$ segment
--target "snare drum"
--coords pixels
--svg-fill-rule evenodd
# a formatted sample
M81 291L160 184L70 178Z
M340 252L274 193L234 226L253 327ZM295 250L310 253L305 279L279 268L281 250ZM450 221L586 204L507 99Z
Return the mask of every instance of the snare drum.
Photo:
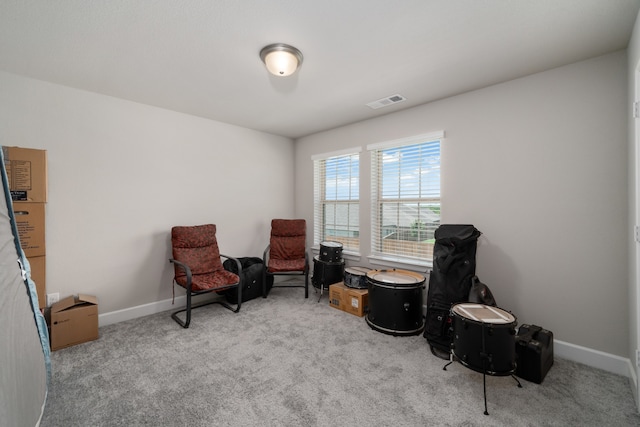
M319 261L328 262L342 262L342 253L343 247L342 243L333 241L325 241L320 243Z
M424 321L422 312L425 284L425 277L415 272L394 269L392 270L371 270L366 274L368 287L369 301L369 311L366 320L370 327L381 332L393 335L417 335L424 329Z
M354 266L345 268L344 273L344 283L347 287L359 289L367 289L366 275L370 270L369 268L363 267Z
M314 266L312 278L312 283L315 288L321 289L328 289L331 284L342 282L345 262L343 260L339 262L326 262L321 260L318 255L313 258L313 266Z
M490 375L511 375L516 370L515 355L515 329L517 322L515 316L508 312L499 308L475 303L460 303L454 305L451 310L453 325L453 340L452 347L454 356L464 365L473 370Z

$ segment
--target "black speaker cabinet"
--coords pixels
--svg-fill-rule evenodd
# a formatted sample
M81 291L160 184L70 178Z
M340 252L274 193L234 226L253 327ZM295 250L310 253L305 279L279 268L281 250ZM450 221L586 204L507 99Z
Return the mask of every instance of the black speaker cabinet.
M521 378L535 383L540 384L553 364L553 333L536 325L528 325L524 324L519 327L516 337L516 375Z

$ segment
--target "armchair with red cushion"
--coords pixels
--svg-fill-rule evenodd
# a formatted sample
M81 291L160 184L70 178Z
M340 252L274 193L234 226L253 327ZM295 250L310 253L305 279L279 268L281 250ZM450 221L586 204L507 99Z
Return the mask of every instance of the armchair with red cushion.
M263 254L264 266L263 297L266 298L267 294L267 279L273 280L275 276L279 275L283 276L300 275L305 275L304 285L292 285L291 283L281 284L274 284L273 287L305 287L305 298L308 298L308 286L309 264L306 248L306 221L303 219L273 219L271 223L271 229L270 242L267 246Z
M186 307L173 313L171 317L184 328L188 328L190 323L192 309L211 304L219 304L236 313L240 310L242 289L240 276L224 269L221 261L221 257L234 260L237 264L239 274L242 270L239 260L219 253L216 235L216 225L212 224L193 226L174 226L171 231L172 253L173 257L169 260L174 266L174 283L186 289ZM196 305L192 305L192 297L197 295L228 290L233 288L237 289L237 303L235 308L224 301L219 299L204 302ZM185 320L179 319L178 314L186 311Z

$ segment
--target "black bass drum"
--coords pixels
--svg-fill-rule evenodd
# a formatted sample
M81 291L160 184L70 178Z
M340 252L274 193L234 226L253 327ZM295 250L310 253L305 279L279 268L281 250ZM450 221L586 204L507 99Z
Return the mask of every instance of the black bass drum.
M312 283L315 288L322 289L328 289L331 284L342 282L345 263L344 260L337 262L327 262L320 259L319 256L315 256L313 260L313 267Z
M465 366L478 372L490 375L503 376L514 374L516 368L515 357L515 329L517 322L515 316L508 312L497 307L474 303L460 303L454 305L451 309L453 324L453 337L452 350L455 357Z
M424 329L424 320L422 312L425 284L425 277L420 274L410 271L393 269L391 270L372 270L367 273L367 278L369 301L369 311L366 320L371 328L380 332L393 335L417 335Z

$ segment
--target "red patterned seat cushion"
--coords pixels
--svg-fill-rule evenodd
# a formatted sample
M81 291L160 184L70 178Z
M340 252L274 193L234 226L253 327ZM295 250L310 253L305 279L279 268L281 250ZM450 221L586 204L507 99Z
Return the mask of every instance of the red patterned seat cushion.
M288 260L270 259L268 269L269 272L276 272L299 271L303 271L305 268L305 258L300 259Z
M239 283L239 276L231 272L225 270L221 270L212 273L204 274L197 274L192 276L192 291L209 290L215 289L220 290L233 286ZM175 282L186 288L187 284L186 276L175 277Z

